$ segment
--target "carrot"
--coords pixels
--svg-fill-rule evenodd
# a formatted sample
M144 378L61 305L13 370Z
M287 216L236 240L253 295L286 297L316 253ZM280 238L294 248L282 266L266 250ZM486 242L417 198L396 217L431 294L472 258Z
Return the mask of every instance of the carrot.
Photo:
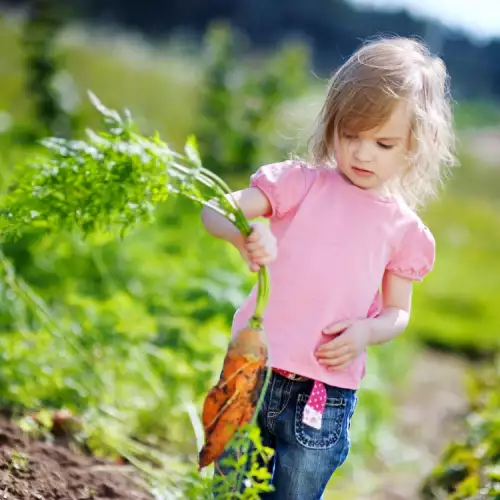
M225 447L239 427L248 407L246 399L239 392L231 403L218 417L215 424L206 437L205 443L199 454L199 465L200 469L208 465L214 460L221 455Z
M199 455L199 465L200 469L208 465L222 454L226 446L238 429L250 422L255 412L255 404L254 391L248 391L244 393L238 391L230 402L217 417L213 425L207 435L206 441Z
M218 384L212 388L211 388L204 401L202 412L202 423L205 430L209 430L212 427L215 420L214 415L217 416L221 410L231 397L227 388L221 388Z
M219 381L215 386L211 388L205 399L202 414L202 422L205 428L210 428L216 416L227 403L238 388L243 389L242 385L250 385L253 383L248 380L256 368L255 365L256 362L259 368L262 363L258 358L255 362L252 356L248 356L244 354L240 354L237 350L230 346L225 358L222 372ZM264 352L260 359L265 359ZM243 373L243 377L239 376Z
M218 382L209 392L204 402L202 416L202 421L205 432L205 443L199 455L199 464L201 468L209 464L219 456L238 428L250 422L264 381L264 372L268 353L264 330L252 328L245 328L237 334L229 346L224 361L222 372Z
M257 407L262 404L262 398L268 383L270 371L266 369L268 354L268 345L263 326L263 314L269 299L269 273L266 265L259 268L255 307L247 327L238 332L230 343L224 360L223 367L218 383L208 393L203 404L202 419L205 436L205 442L199 454L200 469L209 464L220 455L238 428L255 419ZM217 200L222 203L214 207L231 221L244 237L248 237L253 230L241 209L233 198L231 190L222 180L207 170L200 168L205 177L204 183L213 182L223 196Z

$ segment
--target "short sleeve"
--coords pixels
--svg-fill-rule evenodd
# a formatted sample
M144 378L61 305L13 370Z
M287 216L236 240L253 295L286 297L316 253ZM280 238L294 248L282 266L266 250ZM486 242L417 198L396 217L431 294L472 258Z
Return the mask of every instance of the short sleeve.
M407 229L403 237L399 246L395 251L394 255L388 263L387 268L390 272L402 277L420 281L432 270L435 260L435 240L430 230L419 221L411 224Z
M262 166L250 177L250 186L259 188L266 196L269 200L271 207L271 213L265 215L267 217L283 218L289 212L295 208L302 202L311 186L314 181L315 175L314 171L301 162L291 161L275 163Z

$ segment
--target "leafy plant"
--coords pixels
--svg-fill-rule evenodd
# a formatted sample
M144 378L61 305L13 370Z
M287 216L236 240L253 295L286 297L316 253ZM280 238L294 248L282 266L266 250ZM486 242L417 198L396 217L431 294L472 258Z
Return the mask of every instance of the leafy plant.
M35 115L41 127L40 133L44 135L53 134L69 136L72 126L72 119L63 109L57 92L54 86L54 79L59 71L59 62L56 55L55 42L63 24L63 4L56 0L33 0L28 10L28 14L24 31L23 41L26 52L27 86L28 93L34 102L35 110Z
M256 61L248 60L245 65L241 65L241 59L244 55L242 38L232 30L216 24L207 34L205 59L207 63L203 78L197 135L205 166L214 172L228 174L239 172L247 173L259 165L271 150L274 157L286 156L291 148L290 141L284 137L274 138L272 131L281 106L286 102L299 96L305 88L307 73L307 54L303 47L289 43L270 57L259 57Z
M422 488L422 496L427 500L446 498L453 500L500 498L500 396L498 389L500 382L500 357L495 364L483 369L470 380L470 412L466 418L467 428L465 438L461 441L454 442L449 445L443 455L440 463L432 472L425 482Z
M130 227L144 218L150 219L156 204L166 199L167 195L181 196L200 204L210 206L234 223L245 236L251 232L250 225L230 195L231 191L221 179L202 167L193 137L187 142L184 156L171 150L157 137L147 139L136 132L130 113L124 119L116 112L105 107L92 93L92 101L104 118L106 129L103 133L88 132L88 142L54 138L43 141L49 153L29 165L21 174L5 201L3 211L3 231L6 238L15 239L34 227L41 231L54 232L76 228L88 236L100 231L117 231L122 237ZM78 304L72 316L76 321L70 335L62 335L46 306L28 287L17 280L8 262L4 260L5 270L12 275L11 284L12 290L18 290L17 296L32 306L32 311L50 332L48 339L58 338L61 344L57 354L66 349L95 354L95 347L106 361L127 359L128 352L117 352L122 344L119 334L125 326L119 327L119 317L110 316L104 311L97 317L104 322L102 329L96 321L88 327L97 327L106 333L92 345L92 352L86 348L87 341L79 325L85 325L87 316L95 316L94 303L90 301ZM133 454L143 455L157 464L162 464L161 456L129 440L125 448L120 442L119 434L113 437L112 425L107 425L107 438L102 440L126 459L151 475L151 470L138 460ZM267 268L260 268L258 285L258 299L251 326L260 327L268 293ZM82 392L86 395L93 393L92 388L109 382L109 377L102 378L103 371L95 379L87 378L79 388L64 386L64 390L76 390L75 394L61 398L75 401ZM259 467L248 468L248 462L240 460L235 464L239 477L259 475ZM137 331L136 339L139 344L151 337L152 327L146 326ZM82 356L81 360L88 364L87 373L99 374L91 365L95 360ZM110 393L111 402L120 395L116 389ZM93 406L105 411L105 400ZM256 409L253 424L262 400L261 396ZM116 370L107 370L107 375L115 376ZM249 495L258 486L247 488ZM130 349L130 337L124 345ZM93 436L99 435L99 429L94 429ZM267 376L263 394L269 380ZM115 305L110 312L118 310Z

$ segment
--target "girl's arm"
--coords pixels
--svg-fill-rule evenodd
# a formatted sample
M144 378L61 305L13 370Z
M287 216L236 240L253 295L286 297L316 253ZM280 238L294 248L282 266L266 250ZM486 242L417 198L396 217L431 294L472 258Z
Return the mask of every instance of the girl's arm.
M379 316L375 318L365 320L369 327L369 332L368 344L379 344L391 340L404 331L408 325L410 317L413 284L412 280L401 277L387 270L384 276L382 288L383 305L383 309Z
M252 223L252 232L246 239L241 233L230 221L209 207L205 207L202 211L202 222L209 233L218 238L223 239L233 244L241 254L251 271L256 272L263 266L268 265L277 257L277 242L269 227L263 223ZM265 194L258 188L251 187L246 189L233 193L234 200L238 204L246 218L251 220L269 214L271 210L271 203Z
M207 231L215 237L229 241L239 249L243 245L244 239L240 232L231 222L221 215L208 207L204 207L202 211L202 220ZM265 215L269 213L271 209L270 202L264 193L259 189L255 187L251 187L232 193L234 201L238 204L246 218L251 220Z
M340 334L332 340L318 347L315 353L320 364L329 370L338 370L346 368L368 345L384 343L394 338L406 329L410 317L412 290L412 280L399 276L387 270L384 276L382 289L383 303L383 308L380 314L375 318L345 321L327 326L322 332L328 335Z

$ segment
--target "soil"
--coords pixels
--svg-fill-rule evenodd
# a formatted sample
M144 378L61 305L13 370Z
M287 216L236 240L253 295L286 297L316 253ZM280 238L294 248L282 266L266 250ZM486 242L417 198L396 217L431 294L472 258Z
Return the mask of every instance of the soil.
M67 447L33 439L22 432L20 428L6 417L0 415L0 500L149 500L153 500L152 496L139 485L127 471L126 466L118 466L103 460L72 451Z

